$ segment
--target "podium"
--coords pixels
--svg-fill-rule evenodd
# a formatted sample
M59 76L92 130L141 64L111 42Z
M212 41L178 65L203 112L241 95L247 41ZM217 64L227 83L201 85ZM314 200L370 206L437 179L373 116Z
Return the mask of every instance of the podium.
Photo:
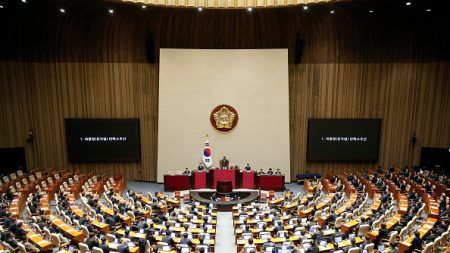
M217 169L213 171L213 188L216 189L217 187L217 182L220 181L230 181L232 185L232 188L235 189L236 187L236 169L218 170Z
M186 190L190 189L191 185L190 179L190 175L166 175L168 174L164 175L164 191L177 191Z
M194 171L193 174L193 187L194 189L207 188L207 171Z
M253 171L243 171L241 174L241 188L247 188L251 189L255 188L255 172Z
M284 175L260 175L259 178L259 188L262 190L269 190L280 191L284 191L284 182L285 178Z

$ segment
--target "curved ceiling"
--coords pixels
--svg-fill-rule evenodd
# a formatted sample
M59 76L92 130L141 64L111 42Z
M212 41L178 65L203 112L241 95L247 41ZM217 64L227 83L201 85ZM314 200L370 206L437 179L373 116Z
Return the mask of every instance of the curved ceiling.
M232 9L253 8L274 7L282 7L311 4L343 1L341 0L121 0L121 1L141 4L148 5L160 6L175 7L185 7L208 8L217 8L221 9L225 8Z

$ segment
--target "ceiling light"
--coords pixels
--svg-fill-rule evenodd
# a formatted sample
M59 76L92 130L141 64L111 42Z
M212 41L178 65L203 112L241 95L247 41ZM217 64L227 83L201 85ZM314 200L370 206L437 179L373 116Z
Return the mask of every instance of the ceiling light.
M248 12L252 12L253 8L250 7L248 8L247 9Z
M304 5L306 6L303 6L303 10L308 10L308 6Z
M23 4L24 3L27 3L27 0L21 0Z
M59 10L60 13L65 13L66 12L65 9L61 8Z
M333 10L330 11L330 14L334 14L335 12L334 8Z
M369 13L374 13L374 11L373 10L369 10Z
M406 2L405 5L407 6L409 6L413 3L411 2Z
M108 11L110 14L114 14L114 10L113 9L109 9Z
M0 9L3 9L5 7L2 5L0 5Z
M199 6L198 11L202 11L203 9L204 8L200 7Z
M424 11L429 12L431 12L431 10L432 9L428 8Z
M146 9L147 6L146 5L142 5L142 9Z

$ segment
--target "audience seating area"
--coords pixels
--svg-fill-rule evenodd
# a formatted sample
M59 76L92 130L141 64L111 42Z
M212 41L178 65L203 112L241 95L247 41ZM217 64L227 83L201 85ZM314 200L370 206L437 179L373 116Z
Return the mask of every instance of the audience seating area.
M428 171L416 171L406 168L401 170L393 168L386 170L380 168L375 171L353 174L342 174L304 181L305 193L284 192L278 195L271 191L267 198L268 201L234 206L232 215L237 252L401 252L449 252L449 222L450 200L447 194L448 178ZM26 173L19 171L2 178L0 228L1 237L0 252L104 252L215 252L217 212L214 206L200 203L181 203L180 193L176 192L171 196L161 192L134 192L126 189L126 180L120 176L112 177L90 173L89 174L53 169L36 169Z

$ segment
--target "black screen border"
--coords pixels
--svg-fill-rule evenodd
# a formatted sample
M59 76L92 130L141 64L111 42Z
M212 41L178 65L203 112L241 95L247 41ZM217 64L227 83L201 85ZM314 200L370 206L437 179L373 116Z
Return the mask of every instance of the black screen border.
M141 162L142 158L141 137L140 118L64 118L64 127L66 138L66 150L67 156L69 163L137 163ZM103 121L122 122L127 121L135 123L137 122L137 131L138 138L137 143L139 151L139 156L135 159L120 159L116 160L112 159L102 160L104 159L90 160L92 159L86 160L78 159L74 160L70 158L74 158L69 155L68 135L67 132L67 121Z
M306 149L306 162L309 163L372 163L378 163L379 161L380 144L381 140L382 124L383 122L381 118L308 118L307 138ZM327 161L321 160L310 160L309 157L309 151L310 153L309 146L310 137L309 134L310 134L311 120L359 120L374 121L378 121L379 130L378 137L378 142L376 155L377 159L375 160L366 161L362 160L358 161L352 160L325 160Z

